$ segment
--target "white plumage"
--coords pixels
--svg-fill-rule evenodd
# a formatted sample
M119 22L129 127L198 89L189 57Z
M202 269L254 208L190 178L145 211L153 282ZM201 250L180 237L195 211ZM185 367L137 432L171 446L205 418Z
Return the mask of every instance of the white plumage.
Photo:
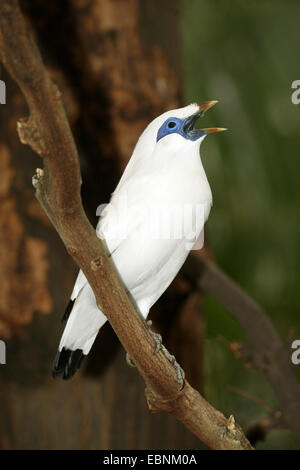
M199 147L207 133L222 130L217 128L200 130L195 130L193 124L214 102L207 102L200 105L194 104L178 109L166 112L152 121L139 138L131 158L112 196L110 203L101 214L96 230L98 237L105 238L109 250L123 282L135 300L142 315L146 318L151 307L163 293L175 277L185 260L192 246L202 233L204 224L209 214L212 203L212 195L199 154ZM71 297L74 303L59 345L59 350L54 367L54 376L61 375L65 378L72 376L81 363L82 355L88 354L99 330L107 319L97 306L94 294L83 273L80 270ZM190 214L190 224L184 234L178 235L178 227L185 227L186 211ZM203 216L197 215L196 207L203 209ZM156 232L151 230L151 223L155 221Z

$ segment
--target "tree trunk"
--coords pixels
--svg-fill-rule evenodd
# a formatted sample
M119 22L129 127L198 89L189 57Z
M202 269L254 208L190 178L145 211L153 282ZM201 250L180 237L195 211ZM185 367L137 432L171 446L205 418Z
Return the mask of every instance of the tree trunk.
M54 381L50 376L51 366L63 327L60 319L70 294L77 270L47 218L34 198L31 183L32 171L40 165L38 157L28 148L19 143L16 132L16 120L27 113L22 96L7 75L2 74L7 86L7 104L0 107L0 167L1 171L0 190L1 201L0 224L0 282L2 286L0 300L0 338L7 340L7 365L0 368L0 449L79 449L188 449L202 446L195 437L170 415L151 415L147 408L142 381L137 372L126 365L124 352L108 323L101 331L83 369L70 382ZM74 0L50 3L22 0L22 8L32 23L44 60L63 93L66 108L80 152L83 181L82 196L89 217L95 224L97 204L108 200L142 130L153 117L180 104L180 50L178 27L178 7L176 1L136 0ZM163 334L164 341L184 367L192 385L199 388L201 384L203 329L200 313L201 296L191 293L191 287L178 277L155 307L152 315Z

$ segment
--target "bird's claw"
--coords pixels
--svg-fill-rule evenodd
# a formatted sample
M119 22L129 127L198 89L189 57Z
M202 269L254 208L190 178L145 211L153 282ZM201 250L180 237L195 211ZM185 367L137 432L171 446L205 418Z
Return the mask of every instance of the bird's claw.
M176 371L177 377L177 381L180 386L180 390L182 390L184 386L185 375L184 371L181 367L176 360L175 356L170 354L169 352L162 343L162 336L159 334L152 331L150 327L152 326L152 321L148 320L146 323L147 328L150 334L153 338L155 343L155 347L154 354L157 354L160 350L167 359L174 367Z
M155 343L155 347L154 354L156 354L161 350L162 350L163 345L162 344L162 337L160 334L156 333L151 330L152 322L151 320L148 320L146 323L147 328L150 334L153 338Z
M153 337L155 344L154 354L156 354L160 351L174 367L177 375L177 381L180 386L180 390L182 390L184 386L185 375L184 371L181 367L176 360L175 356L170 354L169 352L162 343L162 337L160 334L156 333L151 330L152 322L150 319L145 324L151 336ZM128 365L132 367L136 367L129 354L126 352L126 361Z
M184 371L176 360L175 358L174 367L175 368L177 375L177 381L180 386L180 390L182 390L184 386L185 378L185 373Z

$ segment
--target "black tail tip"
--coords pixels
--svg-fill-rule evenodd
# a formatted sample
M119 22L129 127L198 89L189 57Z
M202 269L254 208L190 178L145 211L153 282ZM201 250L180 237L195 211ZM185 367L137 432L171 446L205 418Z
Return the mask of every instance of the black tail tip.
M71 378L76 372L80 367L84 358L83 352L80 348L73 351L63 348L62 350L57 352L54 362L52 373L53 378L61 377L62 379L67 380Z

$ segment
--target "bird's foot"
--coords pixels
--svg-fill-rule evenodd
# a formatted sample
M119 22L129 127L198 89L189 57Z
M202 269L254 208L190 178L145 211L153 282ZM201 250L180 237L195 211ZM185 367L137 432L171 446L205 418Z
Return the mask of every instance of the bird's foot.
M151 330L152 322L153 321L149 320L145 322L146 324L146 326L155 343L155 347L154 354L157 354L162 348L163 347L162 342L162 337L160 334L156 333Z
M153 332L150 328L152 324L152 321L150 320L146 322L142 319L146 326L150 334L153 338L155 342L155 349L154 354L156 354L161 350L162 350L163 345L162 344L162 337L160 334ZM126 361L128 365L132 367L136 367L129 354L127 352L126 355Z
M163 345L162 344L162 337L160 334L153 332L150 328L150 327L152 324L153 323L149 320L150 321L146 322L146 326L150 334L153 338L155 342L155 349L154 354L156 354L161 350L162 350ZM126 351L126 360L127 364L131 367L136 367L129 354Z
M184 371L181 367L176 360L175 356L170 354L169 352L162 343L162 337L160 334L156 333L151 330L152 322L153 321L149 320L146 323L147 328L150 334L153 338L155 343L155 347L154 354L157 354L160 350L167 359L174 367L177 375L177 381L180 386L180 390L182 390L184 386L185 375Z
M156 333L151 330L152 322L151 320L147 320L145 324L151 336L153 337L155 344L154 354L157 354L160 350L170 363L174 366L177 376L177 381L180 386L180 390L182 390L184 386L185 375L184 371L181 367L176 360L175 356L170 354L169 352L162 343L162 337L160 334ZM136 367L129 354L126 352L126 361L128 365L132 367Z

